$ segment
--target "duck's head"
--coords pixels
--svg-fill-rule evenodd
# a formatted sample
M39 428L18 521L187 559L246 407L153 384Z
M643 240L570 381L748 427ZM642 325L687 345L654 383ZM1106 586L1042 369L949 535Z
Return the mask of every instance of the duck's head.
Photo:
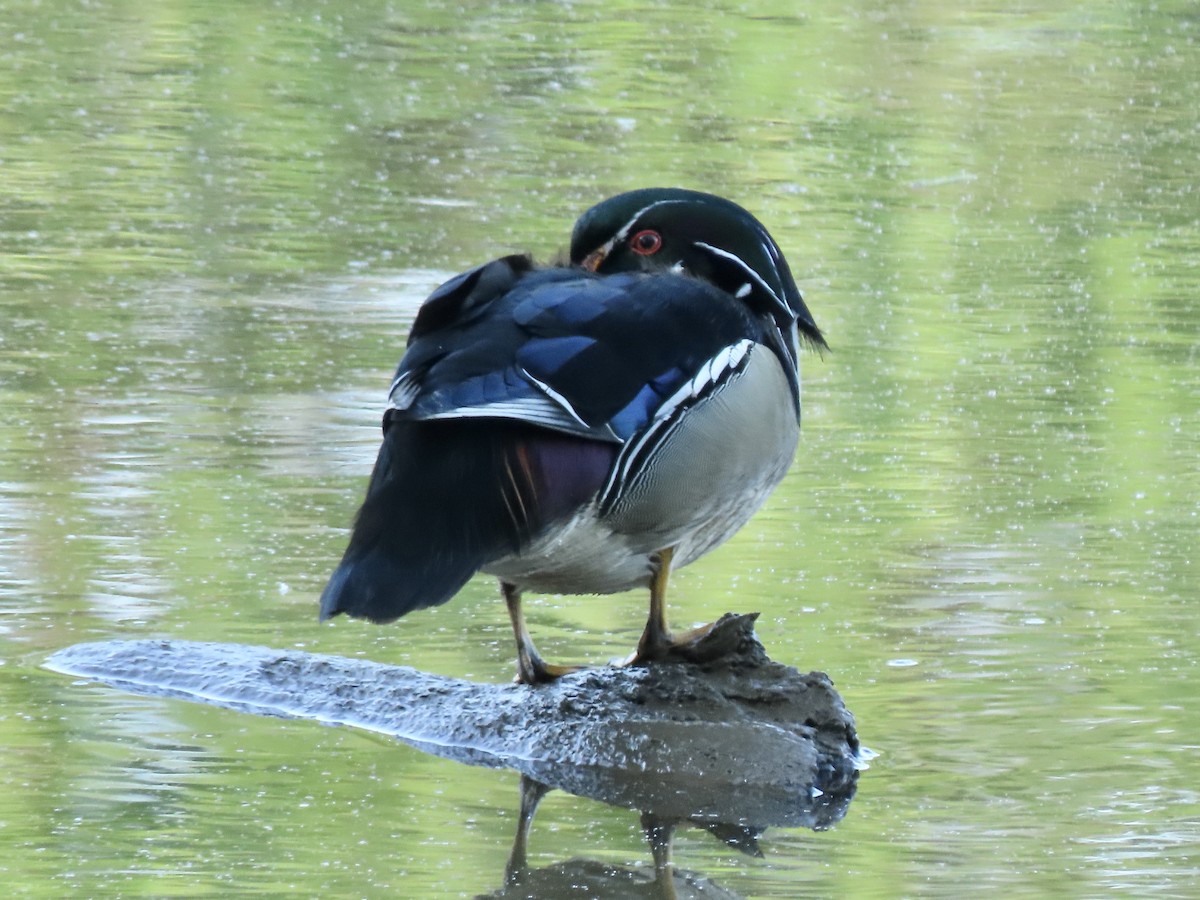
M761 223L741 206L716 195L676 188L646 188L617 195L594 206L580 217L573 230L570 254L571 263L600 274L636 271L656 272L675 271L702 278L743 301L756 313L774 319L795 362L795 332L820 349L828 345L807 307L777 244Z

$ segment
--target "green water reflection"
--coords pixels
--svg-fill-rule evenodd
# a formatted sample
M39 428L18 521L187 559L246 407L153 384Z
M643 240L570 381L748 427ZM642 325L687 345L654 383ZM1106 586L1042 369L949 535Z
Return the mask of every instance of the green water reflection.
M666 182L721 192L754 209L783 247L834 352L805 360L805 430L797 464L766 510L730 544L679 575L672 606L679 622L761 608L760 635L777 659L830 672L857 717L864 742L879 752L846 819L831 832L768 831L756 861L693 831L677 837L676 861L742 896L960 896L965 886L987 894L1184 896L1200 874L1196 572L1200 487L1199 289L1200 22L1191 3L1098 3L721 4L456 4L8 3L0 68L0 780L0 875L21 893L90 895L249 892L467 897L499 888L516 823L517 776L456 766L371 737L78 686L37 668L48 652L79 640L164 635L356 654L489 681L509 679L512 656L503 608L482 578L451 604L386 627L315 624L315 597L339 553L375 449L380 402L416 305L442 277L498 254L529 248L548 259L565 245L574 216L602 195ZM626 866L650 861L635 814L555 793L544 801L528 849L535 867L578 856ZM645 615L642 595L532 599L528 614L550 658L601 660L629 652Z

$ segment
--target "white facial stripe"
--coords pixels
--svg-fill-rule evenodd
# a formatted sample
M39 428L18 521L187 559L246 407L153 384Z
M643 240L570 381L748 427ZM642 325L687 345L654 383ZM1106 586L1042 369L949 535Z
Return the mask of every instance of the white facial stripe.
M742 268L770 297L774 299L779 308L788 312L788 314L794 316L789 307L763 279L756 271L735 254L729 252L704 242L695 242L695 246L701 247L717 255L734 262ZM744 296L739 290L738 297Z
M613 244L623 241L641 217L651 210L659 206L670 204L676 204L685 202L684 200L670 199L656 201L638 210L631 218L616 234L613 239Z
M768 255L777 266L781 260L781 255L776 245L770 240L764 240L762 244Z

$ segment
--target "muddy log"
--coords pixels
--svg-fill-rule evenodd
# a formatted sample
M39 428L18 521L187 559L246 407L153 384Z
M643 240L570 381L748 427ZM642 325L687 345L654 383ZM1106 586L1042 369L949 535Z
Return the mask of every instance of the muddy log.
M182 698L254 713L348 725L391 736L436 755L471 764L511 768L542 784L666 818L746 825L823 827L842 817L861 767L854 722L826 674L801 672L770 660L753 633L754 616L727 615L704 644L681 651L681 657L642 668L603 667L579 671L543 687L480 684L368 661L243 645L166 640L114 641L74 645L52 655L48 668L141 694Z

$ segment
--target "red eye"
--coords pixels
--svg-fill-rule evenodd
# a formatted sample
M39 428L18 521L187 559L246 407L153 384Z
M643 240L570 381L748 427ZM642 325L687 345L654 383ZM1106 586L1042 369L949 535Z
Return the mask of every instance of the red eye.
M633 235L629 241L629 246L632 251L640 255L648 256L660 251L662 244L662 237L657 231L650 229L645 229Z

